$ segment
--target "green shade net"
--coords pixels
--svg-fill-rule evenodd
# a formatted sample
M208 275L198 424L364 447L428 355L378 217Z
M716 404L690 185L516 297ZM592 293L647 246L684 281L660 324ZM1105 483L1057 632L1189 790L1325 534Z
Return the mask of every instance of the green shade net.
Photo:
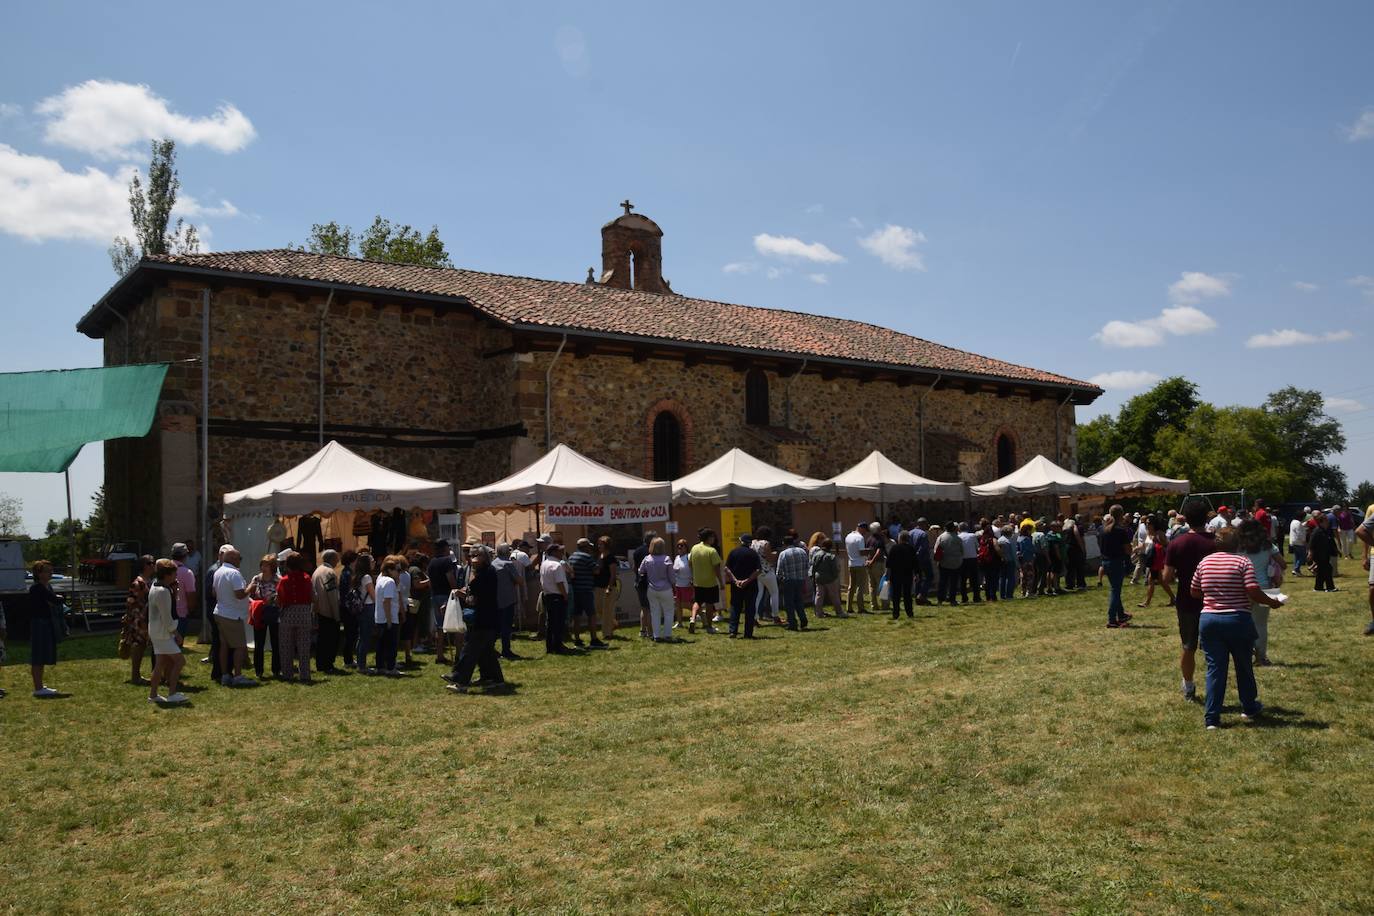
M13 373L0 373L0 471L25 472L64 472L86 443L116 438L144 436L151 429L167 368L166 363L99 368Z

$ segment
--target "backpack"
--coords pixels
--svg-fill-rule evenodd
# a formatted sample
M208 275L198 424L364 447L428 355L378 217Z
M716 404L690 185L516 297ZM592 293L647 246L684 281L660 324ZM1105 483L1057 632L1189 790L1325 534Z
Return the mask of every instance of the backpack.
M977 549L977 560L980 565L996 565L999 561L996 555L995 545L993 539L986 537L980 537Z

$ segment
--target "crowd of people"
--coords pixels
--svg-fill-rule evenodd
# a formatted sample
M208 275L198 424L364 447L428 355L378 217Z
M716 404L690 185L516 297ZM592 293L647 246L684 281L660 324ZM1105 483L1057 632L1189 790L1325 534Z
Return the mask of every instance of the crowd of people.
M678 643L680 629L752 639L761 624L805 631L811 618L876 613L913 618L915 606L976 604L1047 598L1109 584L1107 627L1132 627L1122 594L1127 581L1147 587L1137 608L1149 607L1158 589L1176 609L1181 644L1180 667L1183 697L1196 700L1195 655L1201 645L1206 659L1205 724L1217 727L1230 665L1234 665L1245 719L1260 715L1253 667L1268 665L1268 615L1290 566L1283 558L1281 525L1261 499L1241 513L1190 498L1178 512L1129 515L1114 505L1103 516L1012 514L961 522L860 521L841 539L760 528L723 547L709 528L673 543L650 530L627 558L640 610L640 636L655 643ZM203 602L209 614L211 680L226 688L255 685L267 676L309 684L316 672L398 677L423 653L444 666L448 690L499 689L505 684L501 660L518 660L512 641L521 609L534 604L547 655L604 649L618 625L622 567L609 537L577 540L571 551L556 533L494 546L437 541L431 550L376 556L370 551L323 550L314 570L290 543L258 559L258 572L246 579L240 551L226 543L208 572L204 595L198 588L193 550L185 543L174 544L167 559L143 556L128 591L119 652L129 661L131 682L148 686L148 702L174 706L188 701L180 689L186 635ZM1330 510L1305 509L1286 529L1294 576L1312 575L1315 591L1334 591L1333 565L1359 545L1364 570L1374 545L1374 505L1363 520L1338 506ZM66 627L61 601L51 588L52 565L42 560L33 567L30 664L35 698L57 696L43 681ZM1371 622L1364 632L1374 636L1374 576L1370 573ZM153 656L147 681L141 669L150 648Z

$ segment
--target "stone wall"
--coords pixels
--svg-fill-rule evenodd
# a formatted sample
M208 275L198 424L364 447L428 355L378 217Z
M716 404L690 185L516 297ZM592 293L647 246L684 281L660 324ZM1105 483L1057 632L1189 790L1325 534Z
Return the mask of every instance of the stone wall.
M325 423L457 431L507 426L519 420L513 395L515 361L509 354L484 360L481 353L510 346L509 333L464 313L437 314L430 305L381 304L335 297L325 325ZM130 312L131 361L171 360L154 432L142 439L106 444L107 490L121 537L136 538L150 551L198 534L198 482L189 494L172 468L199 467L198 437L185 437L187 423L197 435L201 400L201 375L200 356L202 287L178 282L155 289ZM213 293L211 312L210 415L214 419L318 423L319 323L326 294L299 297L283 290L228 287ZM466 449L413 446L350 446L362 456L412 475L452 481L461 488L488 482L510 473L511 439L496 439ZM224 493L246 487L280 473L315 453L318 441L290 441L211 434L209 463L211 506L217 507ZM124 362L123 327L116 322L105 342L107 365Z
M671 409L684 429L686 471L695 470L735 445L800 473L824 479L843 470L876 449L912 471L921 472L920 401L924 388L883 382L862 383L854 379L825 380L811 372L790 381L790 427L806 439L798 444L744 422L744 373L730 366L707 364L687 367L677 360L647 359L637 363L627 358L594 355L580 358L565 350L554 366L554 438L617 468L647 476L652 472L652 421L658 410ZM1039 452L1056 459L1055 401L937 389L925 398L927 437L943 434L959 437L977 450L964 453L964 472L972 472L974 484L996 478L996 437L1003 432L1013 435L1018 466ZM519 366L520 411L533 438L542 439L544 427L543 379L553 354L540 351ZM788 411L789 379L769 371L770 423L783 428ZM926 477L957 481L961 466L927 442ZM1071 464L1073 410L1065 406L1060 415L1061 464Z

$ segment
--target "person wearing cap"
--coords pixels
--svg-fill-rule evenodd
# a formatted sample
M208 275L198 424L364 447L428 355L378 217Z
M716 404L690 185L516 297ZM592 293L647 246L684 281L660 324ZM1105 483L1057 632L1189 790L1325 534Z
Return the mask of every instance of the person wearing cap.
M1311 507L1305 507L1300 515L1291 520L1289 527L1289 547L1293 557L1293 567L1292 572L1294 576L1302 576L1307 560L1307 540L1310 529L1307 523L1312 513Z
M739 636L740 615L744 615L744 638L753 640L758 596L758 578L763 567L758 554L750 545L753 539L752 534L745 533L739 536L739 543L727 556L725 564L726 574L731 585L729 631L730 638Z
M336 669L335 662L338 656L338 646L340 631L340 595L338 570L339 553L332 549L325 549L320 556L320 565L311 573L312 592L317 640L316 669L326 673L334 673Z
M1219 530L1231 525L1233 515L1232 511L1229 507L1222 505L1217 508L1217 512L1215 516L1207 522L1206 529L1214 534Z
M541 602L545 618L546 654L564 654L569 651L564 645L566 630L568 599L570 593L568 571L562 559L563 546L540 538L543 555L540 567Z
M258 682L243 676L242 671L246 658L247 645L245 627L248 611L247 584L238 568L242 557L231 544L221 547L219 567L215 574L213 584L216 603L214 617L219 637L219 664L222 686L248 686Z
M183 642L190 626L190 609L198 607L195 573L187 562L189 552L186 544L179 542L172 545L170 557L177 567L176 577L177 587L174 596L174 609L177 620L178 639Z
M516 607L523 600L525 585L523 575L511 556L513 551L511 544L503 542L497 545L494 558L489 561L497 583L497 601L499 621L499 632L502 648L499 656L510 661L520 658L512 651L512 642Z
M1338 506L1335 511L1336 523L1335 532L1340 549L1340 554L1347 559L1354 559L1353 551L1356 541L1354 533L1357 525L1356 517L1352 507Z

